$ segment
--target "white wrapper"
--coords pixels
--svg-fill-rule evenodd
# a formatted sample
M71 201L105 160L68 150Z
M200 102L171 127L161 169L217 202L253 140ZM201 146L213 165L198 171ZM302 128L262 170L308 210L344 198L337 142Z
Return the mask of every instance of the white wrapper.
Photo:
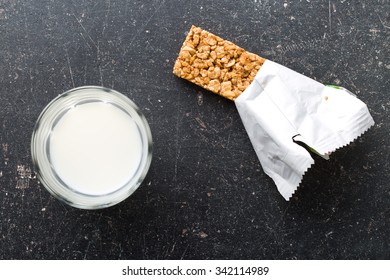
M325 158L333 151L352 142L374 124L373 120L365 104L347 91L326 86L277 63L267 60L256 75L255 79L251 84L235 101L238 111L265 173L269 175L275 182L279 191L286 200L290 198L300 184L304 174L314 161L308 151L293 141L303 142Z

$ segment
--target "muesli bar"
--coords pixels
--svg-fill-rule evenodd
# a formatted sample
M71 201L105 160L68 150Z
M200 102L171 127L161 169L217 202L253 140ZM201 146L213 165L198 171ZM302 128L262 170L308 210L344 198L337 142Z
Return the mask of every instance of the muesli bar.
M234 101L249 85L254 79L256 74L266 60L255 54L246 51L242 48L236 45L198 27L192 26L189 33L182 46L179 54L174 66L173 73L179 77L183 78L217 94Z

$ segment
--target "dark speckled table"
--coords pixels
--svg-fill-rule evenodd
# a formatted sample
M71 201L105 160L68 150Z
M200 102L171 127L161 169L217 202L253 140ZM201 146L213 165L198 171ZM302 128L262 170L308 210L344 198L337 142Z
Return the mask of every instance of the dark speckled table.
M0 0L0 259L390 259L390 128L389 124L390 106L390 2L386 0L350 1L346 0L248 1L113 1L47 1ZM375 126L351 145L334 153L329 161L318 160L305 176L301 187L290 202L284 200L269 177L262 170L233 103L173 76L172 69L175 58L191 24L198 25L253 52L280 63L321 82L346 86L367 104L376 122ZM36 179L32 166L30 151L30 139L35 120L49 101L66 90L83 85L101 85L118 90L134 100L143 111L150 124L154 139L154 156L150 171L141 187L127 200L111 208L94 211L79 210L63 204L51 196Z

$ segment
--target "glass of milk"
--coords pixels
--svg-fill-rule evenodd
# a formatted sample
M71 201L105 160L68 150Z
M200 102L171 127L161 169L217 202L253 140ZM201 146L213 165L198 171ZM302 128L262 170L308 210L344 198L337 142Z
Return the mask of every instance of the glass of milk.
M39 179L46 189L56 197L74 207L85 209L96 209L108 207L117 204L131 195L139 186L147 174L152 158L152 137L148 123L138 107L128 98L115 90L94 86L86 86L77 88L67 91L50 102L38 117L32 136L31 148L33 162Z

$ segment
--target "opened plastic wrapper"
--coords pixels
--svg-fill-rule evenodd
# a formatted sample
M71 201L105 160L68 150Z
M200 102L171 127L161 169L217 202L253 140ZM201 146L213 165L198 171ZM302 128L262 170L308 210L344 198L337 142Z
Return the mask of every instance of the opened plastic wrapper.
M250 53L230 42L197 27L193 25L181 49L174 67L174 74L222 96L234 101L249 137L265 173L273 179L279 191L286 200L290 198L299 186L305 173L314 162L308 150L317 153L327 160L332 152L352 142L374 124L373 120L366 105L347 90L333 86L326 86L316 81L279 64Z

